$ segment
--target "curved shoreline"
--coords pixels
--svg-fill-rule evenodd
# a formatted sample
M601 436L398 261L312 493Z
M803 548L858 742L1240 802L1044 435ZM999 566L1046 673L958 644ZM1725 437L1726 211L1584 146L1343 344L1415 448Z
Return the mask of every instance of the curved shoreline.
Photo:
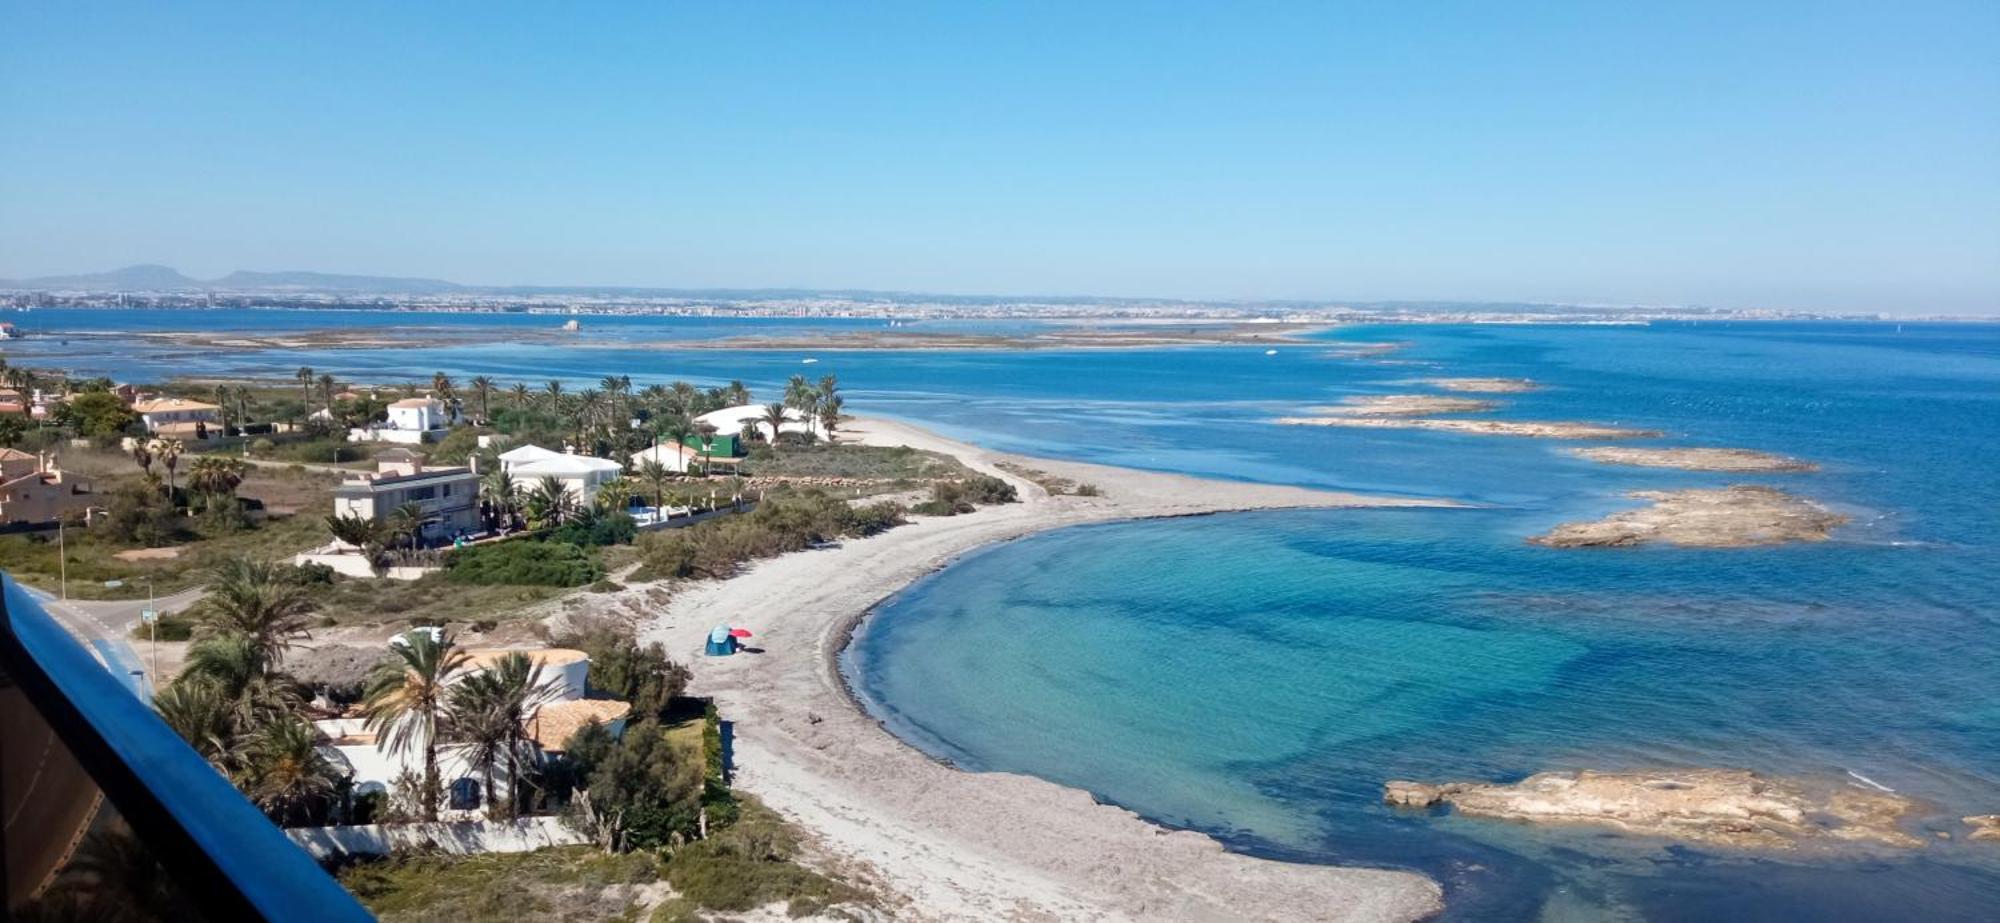
M1128 919L1413 920L1441 909L1440 886L1414 872L1285 863L1229 852L1205 834L1158 825L1077 789L1021 774L961 771L893 735L859 700L840 671L839 655L883 601L969 553L1031 534L1070 525L1260 509L1454 505L1437 501L1380 498L1034 459L1034 467L1102 486L1102 497L1053 496L994 464L1020 458L969 446L900 423L863 419L843 437L868 444L902 444L952 453L973 468L1009 479L1024 501L958 517L922 519L879 536L767 560L728 580L684 585L662 609L643 608L643 590L585 604L642 621L641 635L691 663L694 692L713 696L732 722L739 784L817 835L821 849L889 892L892 916L921 919L1123 920ZM718 619L751 627L764 651L723 658L700 657L700 642Z

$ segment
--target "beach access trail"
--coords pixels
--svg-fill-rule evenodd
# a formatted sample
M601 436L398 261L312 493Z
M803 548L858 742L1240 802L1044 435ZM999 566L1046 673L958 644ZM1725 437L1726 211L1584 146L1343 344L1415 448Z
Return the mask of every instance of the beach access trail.
M857 419L840 431L840 441L941 451L1014 485L1023 501L950 518L924 517L876 536L766 560L727 580L688 583L638 629L694 671L691 692L712 697L733 726L736 784L816 834L820 847L839 860L858 864L889 893L890 913L898 919L1009 920L1412 920L1441 908L1439 886L1418 873L1283 863L1231 853L1203 834L1165 829L1077 790L1020 774L960 772L894 738L858 707L844 685L835 661L853 629L877 603L970 550L1048 529L1078 523L1258 509L1452 505L1442 502L1220 481L996 453L889 420ZM702 657L707 631L724 619L754 630L759 653ZM1056 495L996 465L1003 461L1099 488L1101 496Z

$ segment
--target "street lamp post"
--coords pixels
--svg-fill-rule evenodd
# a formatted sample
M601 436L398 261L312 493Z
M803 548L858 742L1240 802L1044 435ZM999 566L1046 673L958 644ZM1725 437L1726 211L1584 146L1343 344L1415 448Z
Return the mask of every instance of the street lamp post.
M146 608L141 611L141 620L147 625L149 633L150 682L157 693L158 662L157 641L157 628L158 614L156 604L153 576L149 574L135 579L143 579L147 582L148 592L148 600ZM114 579L103 582L108 589L123 586L124 580Z

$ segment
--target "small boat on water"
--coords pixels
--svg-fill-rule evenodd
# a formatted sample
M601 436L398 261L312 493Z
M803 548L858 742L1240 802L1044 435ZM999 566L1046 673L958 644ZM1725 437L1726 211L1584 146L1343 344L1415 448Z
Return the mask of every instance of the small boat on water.
M576 332L580 330L580 321L576 319L570 319L565 322L561 329L566 332Z

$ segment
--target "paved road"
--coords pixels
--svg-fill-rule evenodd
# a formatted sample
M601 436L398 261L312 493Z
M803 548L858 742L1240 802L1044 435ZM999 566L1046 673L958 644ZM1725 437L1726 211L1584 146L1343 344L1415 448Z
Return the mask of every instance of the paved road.
M63 601L44 591L26 588L42 604L46 611L88 647L108 669L127 683L140 698L150 701L152 690L146 663L130 640L129 630L139 621L141 610L147 605L144 600L94 601L76 600ZM159 598L154 605L163 615L187 608L202 597L203 591L198 588Z

